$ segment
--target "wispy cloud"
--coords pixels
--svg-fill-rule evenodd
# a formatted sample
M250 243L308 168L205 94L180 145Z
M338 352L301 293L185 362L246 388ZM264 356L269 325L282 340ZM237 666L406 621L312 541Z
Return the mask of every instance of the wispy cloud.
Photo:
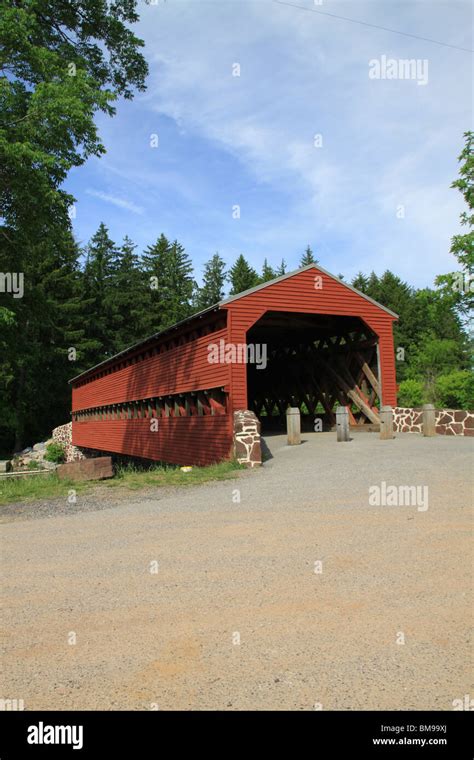
M144 209L130 201L101 191L87 188L86 193L103 201L124 209L132 213L140 215L144 214Z
M449 186L457 171L456 158L462 144L462 133L469 125L469 75L463 72L469 54L425 42L307 14L290 7L263 3L246 3L241 11L203 3L198 19L189 3L155 25L149 9L145 34L150 50L158 50L156 80L152 77L146 99L150 109L174 119L180 127L208 139L215 149L227 151L270 192L284 188L286 208L275 208L272 228L254 222L234 232L257 245L246 253L262 256L258 241L294 240L297 248L302 234L314 245L332 251L328 267L356 270L360 265L378 270L388 267L415 282L429 284L436 272L450 266L450 237L457 231L461 200ZM369 60L382 54L398 57L430 59L430 85L421 89L409 81L375 81L369 79ZM446 15L455 21L447 6L439 6L427 27L424 2L414 2L402 20L414 33L426 27L427 36L446 37ZM383 9L362 1L357 3L359 17L390 26L396 19L396 4L383 3ZM203 46L195 24L215 27L214 46ZM254 200L235 187L235 201L248 209ZM449 42L463 41L465 29L460 24L451 29ZM166 43L172 26L179 23L181 32L172 49ZM322 147L314 148L314 134L322 134ZM232 77L232 65L240 63L240 76ZM396 216L399 205L406 207L403 221ZM353 5L339 1L339 10ZM460 7L454 15L461 21Z
M450 187L459 170L457 159L472 118L470 53L387 32L379 27L394 28L469 49L472 12L469 1L431 4L428 16L425 1L373 3L366 0L332 0L330 17L271 2L218 3L213 0L143 5L137 33L144 38L150 69L147 92L130 103L122 103L113 122L104 118L100 125L108 157L80 169L84 188L99 201L77 216L76 225L85 238L103 217L116 236L128 234L143 248L162 232L183 242L198 267L218 249L230 261L242 251L257 268L266 256L274 265L283 258L294 268L308 242L328 270L347 274L389 268L415 285L431 285L436 274L454 269L455 262L449 251L451 237L459 231L459 214L463 207L461 195ZM369 61L381 58L429 60L429 81L424 88L407 79L370 79ZM235 203L242 207L241 219L234 221L230 213ZM356 17L372 26L351 23L336 16ZM150 148L150 135L159 133L159 148ZM297 4L314 7L312 0L297 0ZM238 62L241 76L233 75Z

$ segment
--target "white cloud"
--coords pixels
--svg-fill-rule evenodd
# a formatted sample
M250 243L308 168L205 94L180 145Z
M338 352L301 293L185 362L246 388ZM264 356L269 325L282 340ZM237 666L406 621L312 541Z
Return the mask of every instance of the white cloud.
M321 261L331 269L347 271L390 268L416 284L430 284L437 273L454 268L448 243L459 227L460 195L449 187L458 172L457 158L462 146L462 133L471 125L469 54L269 2L215 3L202 0L146 7L138 31L144 38L152 69L147 92L139 101L152 113L173 119L182 134L208 140L210 145L235 157L255 182L267 186L269 198L278 193L285 198L285 208L276 206L234 229L238 241L222 240L223 249L247 240L249 257L273 256L272 247L286 243L291 257L298 239L322 248L332 261ZM328 11L468 47L469 3L431 4L421 1L406 6L400 3L332 2ZM369 80L369 60L382 56L429 59L430 73L428 85L419 88L415 81ZM212 189L212 175L201 178L210 217L217 218L222 177ZM177 156L173 183L179 188L178 173L187 171ZM104 194L96 196L127 209L126 201ZM405 220L396 219L396 205L406 205ZM313 147L315 132L323 135L323 148ZM242 76L232 77L232 65L239 62ZM231 190L235 178L227 176L224 181ZM193 197L199 197L200 187L193 187ZM213 191L216 203L207 202ZM131 203L133 213L142 213Z
M92 189L86 189L86 193L103 201L136 214L141 215L144 213L144 209L138 206L134 203L128 200L100 191Z

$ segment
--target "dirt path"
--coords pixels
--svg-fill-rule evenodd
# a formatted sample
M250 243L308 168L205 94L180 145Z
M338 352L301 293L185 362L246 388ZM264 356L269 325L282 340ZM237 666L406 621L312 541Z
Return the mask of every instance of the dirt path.
M399 435L395 441L380 442L375 434L358 434L350 444L337 444L332 434L308 434L303 446L287 448L280 436L267 440L274 455L264 468L240 478L176 491L136 494L96 510L88 495L84 510L55 514L54 503L35 519L16 519L8 513L2 526L2 565L5 587L3 678L0 697L24 700L26 709L312 709L320 704L325 709L452 709L452 701L474 693L469 671L472 588L470 534L473 445L471 439ZM369 506L369 488L384 480L387 484L428 486L429 506Z

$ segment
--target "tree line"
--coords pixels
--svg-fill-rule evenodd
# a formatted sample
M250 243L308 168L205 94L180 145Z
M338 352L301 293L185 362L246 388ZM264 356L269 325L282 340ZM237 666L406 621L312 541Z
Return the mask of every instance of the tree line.
M178 241L161 236L140 255L129 237L116 244L103 223L83 250L74 238L69 211L75 200L63 187L72 167L80 167L91 156L101 157L105 152L95 121L98 113L114 116L117 98L132 99L135 91L144 91L148 67L142 52L143 42L134 34L133 26L138 20L138 0L115 0L114 4L95 0L44 0L40 3L16 3L0 0L0 337L0 458L48 436L52 428L70 419L70 378L127 346L220 300L225 292L234 294L285 273L287 264L266 262L258 273L241 254L229 269L217 252L205 265L201 286L197 285L190 256ZM469 334L466 319L473 300L474 254L474 133L466 132L459 177L452 185L464 196L467 208L460 218L467 231L453 237L451 248L461 271L439 275L435 288L415 289L392 273L357 275L353 285L401 315L394 331L399 358L400 402L409 405L432 399L439 405L474 407ZM23 293L13 293L8 279L17 274L24 278ZM314 258L311 249L306 249L299 264L311 263Z
M163 234L140 254L129 236L119 244L113 241L105 224L101 224L87 245L81 249L71 234L60 248L53 247L43 259L41 269L27 271L23 298L10 300L8 320L4 318L0 340L2 359L0 367L0 435L4 454L48 435L53 427L68 421L70 410L70 388L67 382L74 376L131 345L223 300L226 296L234 295L286 273L285 260L273 267L266 259L260 273L241 254L229 268L217 251L204 265L201 285L197 281L190 256L177 240L171 241ZM388 270L382 275L359 273L350 284L400 315L400 320L394 327L398 379L400 383L399 403L411 406L430 400L440 405L467 407L474 405L473 377L470 366L470 343L452 288L416 289ZM300 258L299 267L318 262L309 245Z

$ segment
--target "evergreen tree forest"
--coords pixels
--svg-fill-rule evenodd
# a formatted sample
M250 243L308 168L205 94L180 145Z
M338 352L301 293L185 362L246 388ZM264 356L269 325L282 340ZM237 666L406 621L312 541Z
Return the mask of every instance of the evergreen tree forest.
M198 287L191 259L178 240L169 240L162 234L140 254L130 238L115 242L105 224L101 224L87 245L81 249L70 235L57 250L50 250L33 293L26 291L23 299L12 299L3 311L0 339L1 362L0 367L0 438L3 455L48 436L52 428L67 421L70 413L70 378L136 342L220 301L225 297L278 277L278 265L273 269L266 259L259 274L241 254L230 268L217 252L205 263ZM412 406L431 401L440 406L474 408L474 376L471 363L471 342L460 310L456 290L439 288L415 289L389 270L381 275L359 273L350 284L400 315L394 326L400 405Z
M62 187L70 169L79 167L91 156L99 157L105 152L94 120L99 111L113 117L117 98L130 99L145 87L147 65L141 51L143 44L133 33L138 3L131 0L104 3L100 0L44 0L40 3L24 4L0 0L0 111L0 442L0 458L50 436L51 429L70 420L70 379L130 345L222 300L287 273L287 262L265 260L260 272L242 254L230 263L214 252L200 272L195 271L191 255L178 240L181 230L174 230L172 239L159 232L144 250L139 250L131 238L117 239L103 222L86 245L80 245L75 238L69 212L74 200ZM474 133L466 134L458 178L452 185L465 199L466 210L460 218L466 233L453 237L451 250L458 263L458 272L440 273L432 288L416 289L393 273L359 273L351 284L400 315L395 331L400 404L412 406L429 400L440 406L474 408L471 338L468 320L474 289ZM305 250L289 252L302 267L321 260L308 244ZM24 280L23 292L14 293L7 277L20 272ZM334 271L330 260L319 262L328 271Z

